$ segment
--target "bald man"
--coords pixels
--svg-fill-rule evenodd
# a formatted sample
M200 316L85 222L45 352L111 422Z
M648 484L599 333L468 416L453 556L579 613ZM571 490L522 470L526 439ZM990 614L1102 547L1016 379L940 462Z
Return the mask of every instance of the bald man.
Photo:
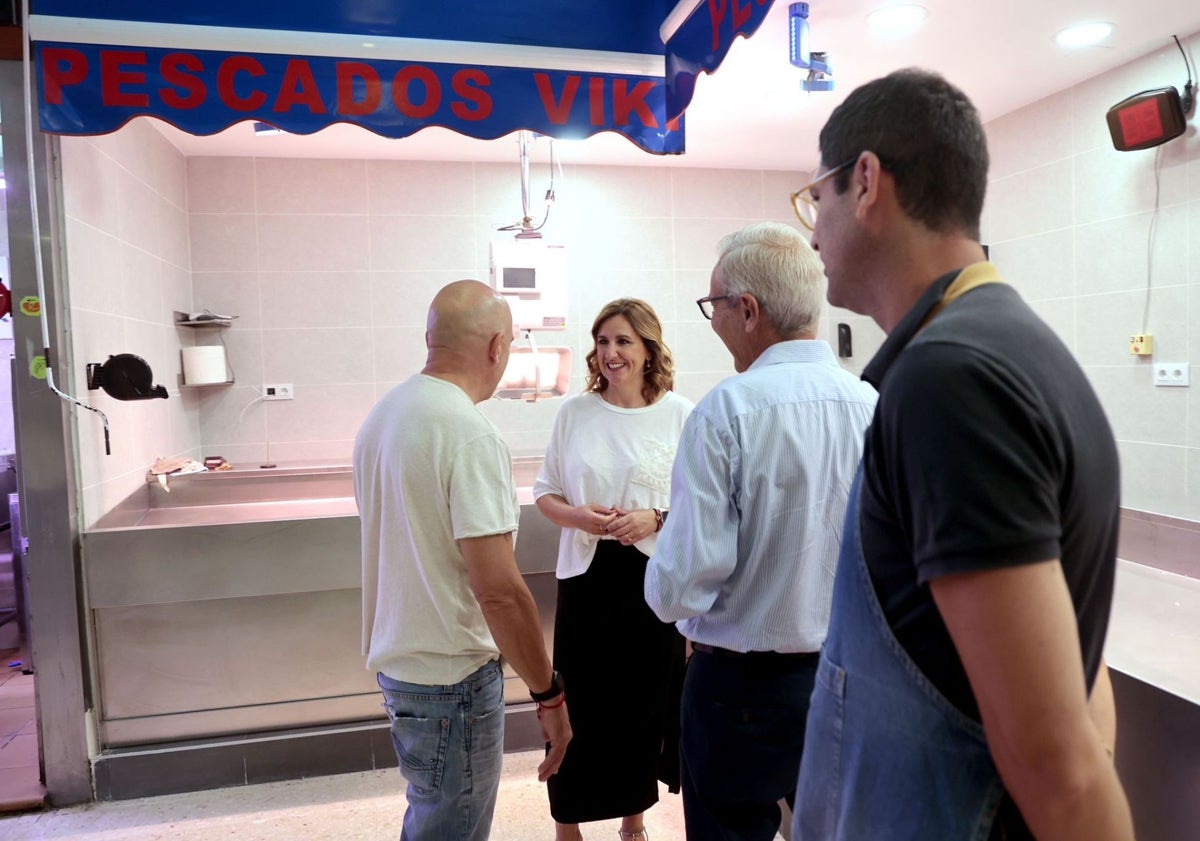
M547 656L535 602L518 572L513 549L519 514L509 451L496 428L474 405L492 396L506 366L514 333L508 304L483 283L465 279L446 286L434 297L426 325L427 361L423 371L389 391L371 411L354 445L354 481L362 528L363 646L368 668L377 673L408 798L401 841L486 840L491 826L502 760L504 708L500 653L530 688L550 748L538 771L542 782L558 770L571 735L564 694Z

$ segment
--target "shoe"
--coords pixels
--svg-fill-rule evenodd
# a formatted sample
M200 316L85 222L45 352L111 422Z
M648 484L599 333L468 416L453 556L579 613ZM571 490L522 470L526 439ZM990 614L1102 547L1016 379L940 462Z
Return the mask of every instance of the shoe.
M636 831L630 831L618 830L619 838L623 841L649 841L649 834L644 828Z

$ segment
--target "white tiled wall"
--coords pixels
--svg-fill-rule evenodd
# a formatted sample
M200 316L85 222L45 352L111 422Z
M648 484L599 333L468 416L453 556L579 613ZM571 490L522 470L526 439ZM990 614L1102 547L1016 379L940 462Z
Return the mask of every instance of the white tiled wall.
M74 394L108 415L112 454L105 456L102 423L94 412L76 411L79 447L79 480L83 495L83 520L89 523L142 485L147 470L156 458L200 453L199 407L194 391L179 388L180 345L191 344L195 337L173 325L173 311L191 309L190 253L184 157L157 131L144 121L135 121L119 132L94 138L65 138L61 140L65 221L67 299L70 303L71 369L69 383ZM122 402L86 388L85 367L124 352L144 357L154 371L154 384L166 385L170 398Z
M463 277L487 281L489 243L495 228L521 220L521 176L515 155L512 164L194 157L187 161L195 306L240 316L225 334L238 381L234 387L207 389L200 397L202 450L234 461L348 459L356 431L377 397L424 366L424 322L431 297L446 283ZM547 240L567 245L570 289L567 331L537 335L539 346L567 344L574 354L573 392L581 388L591 320L604 303L624 295L643 297L658 311L678 366L677 390L695 400L732 370L731 359L693 302L705 294L718 238L744 225L767 217L792 222L787 186L803 184L805 173L657 168L575 167L556 177L556 201L543 232ZM494 400L484 405L518 454L543 451L560 400L530 403ZM535 150L531 176L532 212L540 220L550 172ZM296 400L265 403L257 399L263 382L292 382Z
M1200 363L1200 152L1195 120L1185 136L1153 150L1115 152L1104 120L1107 109L1132 93L1173 84L1182 89L1184 63L1173 42L1155 53L991 122L987 127L992 165L983 236L1003 274L1057 331L1079 359L1108 412L1122 455L1122 494L1125 507L1200 520L1200 376L1189 389L1155 388L1150 375L1153 361ZM1154 359L1134 357L1128 353L1128 336L1146 329L1154 335ZM1183 42L1193 52L1200 50L1200 36Z
M486 279L491 232L521 217L519 168L511 164L195 157L185 160L150 126L137 121L110 137L63 140L69 276L76 381L82 384L84 364L124 350L146 356L173 399L121 404L93 391L87 399L111 414L115 455L103 457L99 424L80 418L81 472L89 521L138 485L155 455L221 454L233 461L346 460L361 420L382 392L422 367L425 310L436 289L459 277ZM983 234L1003 272L1076 353L1108 409L1122 452L1125 505L1200 520L1200 370L1192 389L1155 389L1148 362L1127 355L1127 336L1142 329L1149 233L1154 229L1147 328L1155 334L1156 360L1200 362L1200 213L1200 141L1194 128L1158 153L1158 206L1155 216L1155 151L1119 153L1112 150L1103 116L1108 107L1131 93L1181 81L1182 62L1173 46L993 121L987 126L993 162ZM568 167L544 233L568 246L570 269L569 329L538 337L541 345L565 343L575 350L573 391L580 389L591 318L606 301L625 294L646 298L659 312L678 363L677 390L695 400L733 370L727 353L693 304L706 291L715 244L722 235L761 218L793 222L786 196L808 173L645 167ZM558 403L488 402L486 408L519 454L543 449ZM182 344L215 342L225 338L236 385L180 391L178 349ZM834 309L823 319L823 338L844 320L853 330L855 356L843 363L859 372L884 337L870 319ZM229 330L190 333L171 326L171 311L204 308L239 316ZM264 403L257 400L263 382L293 382L295 401ZM535 144L531 195L541 197L550 176Z

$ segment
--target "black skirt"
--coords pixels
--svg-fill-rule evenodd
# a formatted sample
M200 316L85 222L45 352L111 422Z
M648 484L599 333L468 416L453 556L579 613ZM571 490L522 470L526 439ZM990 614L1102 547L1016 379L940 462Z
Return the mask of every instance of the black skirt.
M658 779L666 783L671 791L679 791L678 739L680 699L684 661L684 640L672 624L660 622L645 603L643 591L647 557L633 546L626 547L614 540L601 540L586 574L558 581L553 661L564 682L573 737L558 773L549 779L548 788L552 817L559 823L579 823L622 817L643 812L658 800Z

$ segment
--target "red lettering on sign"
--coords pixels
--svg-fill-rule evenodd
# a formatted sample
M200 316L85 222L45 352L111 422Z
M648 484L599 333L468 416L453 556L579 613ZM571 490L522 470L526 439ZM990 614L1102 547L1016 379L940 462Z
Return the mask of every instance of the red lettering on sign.
M720 47L720 25L725 16L727 9L727 0L708 0L707 4L709 10L712 27L712 49L715 53Z
M337 115L360 116L370 114L377 110L382 100L382 84L377 71L370 65L360 62L337 62L336 67L337 91ZM355 99L355 81L361 82L365 88L363 99Z
M679 116L668 121L666 125L668 131L679 131L681 126Z
M286 68L278 95L272 110L278 113L287 111L298 105L306 106L312 114L321 114L326 110L318 89L317 84L307 60L301 59L290 59Z
M604 87L605 80L601 77L589 77L590 120L592 125L597 126L604 125L604 116L605 112L604 105L605 94Z
M490 85L490 79L484 71L477 69L463 69L456 72L452 78L452 89L460 97L475 106L471 107L465 102L455 102L451 104L451 110L459 119L476 121L485 119L490 116L493 110L493 102L491 96L482 89Z
M267 95L261 91L255 91L245 97L239 97L235 89L235 78L238 73L245 73L252 77L261 77L266 75L266 71L258 60L248 56L233 55L224 60L218 70L217 80L218 94L225 105L237 111L251 111L262 107L267 102Z
M732 0L733 18L733 31L736 33L751 17L752 11L748 4L745 8L740 8L740 0Z
M731 42L736 33L751 19L752 11L748 0L707 0L712 28L712 51L717 52L722 46L720 27L731 4L732 8L732 25ZM755 0L759 6L764 5L768 0Z
M160 62L160 73L167 84L184 89L186 96L173 89L160 89L159 95L164 104L172 108L181 109L189 109L198 107L206 100L207 92L204 81L189 74L203 72L202 62L197 56L185 53L172 53L164 56Z
M624 79L615 79L614 83L613 96L613 124L621 126L629 124L629 114L635 110L643 125L649 128L658 128L658 124L651 109L644 99L654 88L654 82L644 80L637 83L632 92L628 91L628 81Z
M102 103L106 107L146 107L150 99L147 94L122 91L122 85L145 84L146 78L145 72L123 70L122 65L146 66L146 52L102 50L100 54Z
M47 104L60 105L63 101L63 87L79 84L86 78L88 71L88 62L86 56L78 50L65 48L44 47L40 50L44 90Z
M566 123L569 117L575 97L581 81L581 77L574 75L568 75L565 79L561 97L555 99L549 75L545 73L534 73L534 79L545 111L551 123L558 125L562 125Z
M428 68L420 65L408 65L400 70L394 78L392 92L397 109L405 116L415 119L427 119L436 113L441 103L441 89L439 80L435 73ZM425 96L421 105L415 104L409 94L410 83L418 80L424 86Z

